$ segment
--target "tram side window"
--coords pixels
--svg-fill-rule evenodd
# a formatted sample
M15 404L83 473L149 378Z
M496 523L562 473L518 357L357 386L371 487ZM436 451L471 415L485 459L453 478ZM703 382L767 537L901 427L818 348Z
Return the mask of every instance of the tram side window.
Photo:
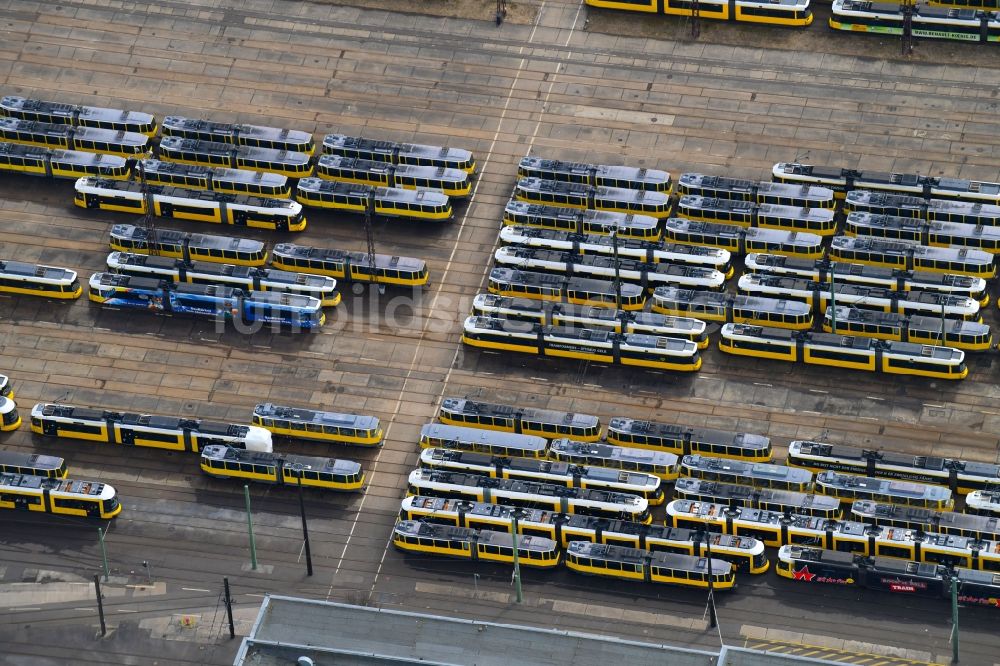
M912 548L899 547L895 546L880 546L878 550L879 555L897 558L910 559L913 554Z
M857 354L841 352L828 351L814 348L809 350L810 357L814 358L853 363L867 363L872 359L866 354Z
M104 430L103 426L97 426L75 423L58 423L58 430L65 432L72 432L88 434L103 434Z
M180 435L171 433L162 433L136 430L134 432L136 437L145 440L172 443L177 443L179 439Z
M82 510L86 510L91 507L91 503L85 500L73 499L53 498L53 506L62 508Z
M981 559L980 565L983 570L992 571L1000 571L1000 560L985 559Z
M28 505L40 505L42 497L6 492L4 493L0 493L0 502L12 502L17 503L19 502Z

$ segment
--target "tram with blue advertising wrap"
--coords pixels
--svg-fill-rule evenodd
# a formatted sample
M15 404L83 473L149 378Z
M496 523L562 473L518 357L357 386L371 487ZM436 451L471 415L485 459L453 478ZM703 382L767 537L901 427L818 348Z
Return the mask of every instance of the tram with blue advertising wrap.
M325 315L322 311L322 302L317 298L296 294L269 292L247 292L229 287L213 285L175 283L167 281L110 273L94 273L89 280L89 299L106 307L153 312L164 314L179 314L208 317L213 319L241 321L246 324L259 323L282 325L304 330L316 329L325 323Z

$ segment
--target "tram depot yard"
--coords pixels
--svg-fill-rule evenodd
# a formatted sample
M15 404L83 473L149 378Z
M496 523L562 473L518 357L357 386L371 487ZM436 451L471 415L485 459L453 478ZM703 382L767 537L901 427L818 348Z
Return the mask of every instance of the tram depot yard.
M84 0L54 5L8 0L0 73L0 504L8 538L0 542L0 600L24 583L19 601L0 607L9 653L60 660L93 650L95 663L177 657L178 663L231 663L221 579L231 584L240 634L263 594L271 593L700 647L744 641L751 626L911 649L935 663L949 654L951 577L960 581L963 662L986 663L997 654L995 577L1000 569L997 475L995 227L1000 220L991 95L1000 74L987 63L936 67L919 60L873 64L832 52L802 53L688 40L688 24L675 18L667 39L637 39L598 32L625 19L571 0L529 2L535 23L476 21L296 2L98 6ZM91 645L100 627L91 587L101 577L109 637ZM87 588L90 596L39 596L53 579ZM207 648L198 655L160 640L168 634ZM706 623L707 590L712 589L720 631ZM826 15L809 27L761 29L828 33ZM876 36L834 32L863 48Z

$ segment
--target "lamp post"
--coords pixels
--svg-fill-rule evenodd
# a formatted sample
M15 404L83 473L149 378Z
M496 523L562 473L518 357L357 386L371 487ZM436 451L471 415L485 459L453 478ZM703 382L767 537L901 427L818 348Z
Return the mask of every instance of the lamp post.
M831 325L831 332L835 334L837 333L836 324L836 304L835 281L835 274L836 262L830 262L830 303Z
M959 581L957 576L953 570L951 580L952 619L953 623L951 638L952 650L952 664L959 664L959 634L958 611L958 589Z
M305 553L307 568L307 576L313 576L313 568L311 558L311 552L306 517L304 502L302 479L304 471L302 463L296 463L293 467L296 473L299 496L300 514L301 514Z
M616 222L614 228L611 229L610 235L612 242L614 269L614 278L613 287L615 294L615 298L616 314L621 311L622 307L619 249L618 240L618 223Z
M518 541L519 519L523 518L526 514L522 509L518 508L512 512L512 529L513 561L514 570L513 573L517 603L522 603L523 599L520 570L519 566Z
M705 530L705 537L707 560L708 586L709 593L708 594L709 612L710 628L717 628L717 620L716 611L714 603L714 588L712 564L711 537L711 532Z

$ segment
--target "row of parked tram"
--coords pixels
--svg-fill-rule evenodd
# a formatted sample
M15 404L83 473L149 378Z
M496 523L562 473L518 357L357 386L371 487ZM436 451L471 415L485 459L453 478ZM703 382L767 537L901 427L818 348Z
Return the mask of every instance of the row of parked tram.
M385 434L376 416L320 411L265 403L257 404L248 420L251 425L40 402L31 408L30 431L42 437L85 441L127 448L138 447L199 454L201 471L214 477L333 491L358 491L364 487L365 474L360 464L352 460L275 452L271 436L312 442L367 447L380 446ZM116 517L123 509L115 489L107 483L69 478L66 461L61 457L0 450L0 509L108 519ZM13 431L21 426L9 377L0 374L0 431Z
M75 203L84 207L300 232L307 224L301 206L422 221L446 221L453 218L452 199L465 199L472 193L472 179L476 171L475 157L468 151L456 148L385 141L330 133L320 144L322 154L312 159L317 147L311 134L283 128L221 123L170 115L159 125L153 116L139 112L82 106L7 96L0 99L0 170L40 176L78 179ZM143 196L141 181L155 194L150 198ZM163 136L152 143L158 130Z
M952 513L955 496L963 497L971 508L976 496L1000 496L1000 466L961 460L904 455L815 442L792 442L786 466L773 465L770 441L765 437L614 418L604 428L596 416L448 398L440 405L439 422L422 427L420 465L408 477L408 490L391 538L397 548L412 555L458 557L474 563L513 564L542 569L566 568L573 572L641 583L663 583L696 588L732 589L740 575L759 575L771 569L766 547L779 547L774 567L778 576L815 584L855 585L890 591L942 596L956 577L964 604L995 607L1000 585L1000 514ZM672 481L674 499L666 505L666 525L652 521L653 510L668 501ZM713 452L715 458L691 451Z
M813 16L810 0L702 0L696 5L688 0L586 0L586 4L592 7L643 13L690 17L786 27L804 27L812 24ZM971 42L988 43L1000 41L1000 4L995 0L932 0L926 5L917 5L912 8L910 16L912 34L918 38L940 39ZM902 35L907 17L901 5L867 0L834 0L828 25L833 30L876 33L880 35ZM590 16L590 20L601 21L599 17Z
M898 375L962 380L969 373L964 354L995 349L991 331L980 314L990 301L986 283L996 276L994 230L1000 227L1000 183L845 170L788 163L776 164L771 183L684 172L675 184L669 173L649 169L568 163L527 156L521 161L512 199L506 207L493 267L463 326L463 343L484 349L677 371L698 371L708 341L702 325L721 323L719 350L729 354ZM745 272L736 283L736 294L726 290L735 254L744 254Z

